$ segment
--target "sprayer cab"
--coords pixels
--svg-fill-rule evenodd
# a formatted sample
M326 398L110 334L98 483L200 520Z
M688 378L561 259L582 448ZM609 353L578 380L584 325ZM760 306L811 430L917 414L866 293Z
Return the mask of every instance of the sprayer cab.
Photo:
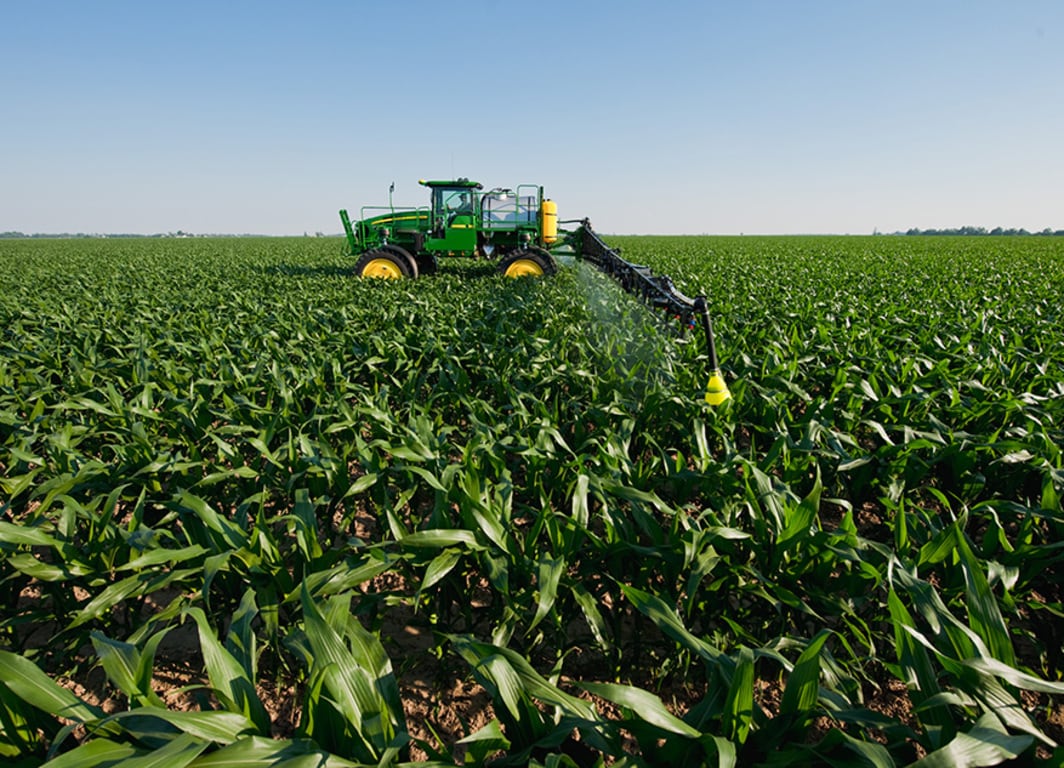
M500 187L485 191L482 184L465 178L451 180L420 180L419 184L429 189L429 205L418 207L363 207L359 221L351 222L346 210L340 211L351 256L358 256L356 271L360 276L400 278L435 272L440 257L465 257L497 260L499 272L510 276L554 274L556 266L550 251L559 244L556 203L545 198L542 186L523 184L513 189Z

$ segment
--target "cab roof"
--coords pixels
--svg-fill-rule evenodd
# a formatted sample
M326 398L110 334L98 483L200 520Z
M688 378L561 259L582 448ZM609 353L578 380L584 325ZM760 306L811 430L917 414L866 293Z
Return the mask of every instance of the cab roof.
M418 180L420 185L432 188L437 187L455 187L475 189L482 189L483 185L479 182L471 181L467 178L463 177L455 180Z

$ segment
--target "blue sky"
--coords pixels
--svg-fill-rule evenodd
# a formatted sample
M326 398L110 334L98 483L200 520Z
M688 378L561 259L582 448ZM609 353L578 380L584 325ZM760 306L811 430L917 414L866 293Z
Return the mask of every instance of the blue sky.
M38 0L0 5L0 232L163 232L296 234L340 231L337 208L385 203L394 180L396 204L426 201L417 179L468 176L491 186L543 184L563 219L588 217L604 233L856 233L963 225L1064 229L1064 3L1054 0L702 2L326 2L58 2Z

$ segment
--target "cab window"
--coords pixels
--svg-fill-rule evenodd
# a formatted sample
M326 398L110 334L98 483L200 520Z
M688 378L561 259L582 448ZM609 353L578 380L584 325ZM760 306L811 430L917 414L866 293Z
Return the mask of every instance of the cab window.
M446 216L464 213L472 213L474 209L473 204L473 191L465 188L457 189L437 188L436 193L436 210Z

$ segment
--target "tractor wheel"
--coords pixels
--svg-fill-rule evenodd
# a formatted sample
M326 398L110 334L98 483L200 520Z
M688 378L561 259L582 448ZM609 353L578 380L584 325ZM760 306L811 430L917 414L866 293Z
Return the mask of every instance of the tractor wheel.
M417 277L417 265L407 253L398 247L389 247L370 250L364 253L355 265L355 273L361 277L366 277L392 279L413 278Z
M536 276L536 277L553 275L556 271L556 266L552 257L544 251L528 249L516 251L503 258L498 267L498 272L508 277Z

